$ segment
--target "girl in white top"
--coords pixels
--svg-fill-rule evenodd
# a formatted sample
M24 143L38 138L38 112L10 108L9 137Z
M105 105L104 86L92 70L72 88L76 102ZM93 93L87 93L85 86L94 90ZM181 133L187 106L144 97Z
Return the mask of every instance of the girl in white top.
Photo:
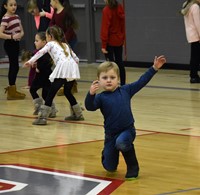
M70 120L84 120L82 113L82 109L71 92L71 90L76 79L80 79L80 74L78 65L79 59L66 43L62 42L64 35L63 31L57 26L51 26L46 31L46 36L47 44L40 50L28 61L23 66L31 66L43 55L48 52L52 58L55 65L55 67L52 73L49 78L52 84L47 97L45 101L45 105L41 107L41 112L38 118L32 123L35 125L45 125L47 124L46 120L51 110L51 106L54 98L58 90L64 85L64 94L70 103L71 107L75 114Z

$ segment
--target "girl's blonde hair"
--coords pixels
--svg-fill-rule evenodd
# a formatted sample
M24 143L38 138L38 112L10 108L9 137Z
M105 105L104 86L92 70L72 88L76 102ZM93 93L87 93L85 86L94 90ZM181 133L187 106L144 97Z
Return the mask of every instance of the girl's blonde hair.
M97 71L97 75L98 79L100 75L102 72L107 72L112 69L115 71L113 72L116 72L118 79L120 76L120 74L118 65L114 62L108 61L106 61L102 63L98 66Z
M37 1L35 0L28 0L27 5L27 10L30 14L34 9L38 8L37 3Z
M66 56L67 58L69 54L68 53L66 50L66 48L63 43L63 42L67 43L66 42L63 30L59 27L55 25L56 26L51 26L47 28L46 33L54 38L54 39L62 48ZM69 44L67 44L70 50L71 51Z

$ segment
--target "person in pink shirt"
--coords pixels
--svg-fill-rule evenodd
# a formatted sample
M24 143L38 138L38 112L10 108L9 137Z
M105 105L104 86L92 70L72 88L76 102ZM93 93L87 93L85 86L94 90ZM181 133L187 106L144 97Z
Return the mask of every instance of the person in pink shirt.
M50 0L29 0L27 4L27 8L28 12L34 16L35 24L38 32L42 32L41 31L45 32L48 27L53 15L54 11L54 10L50 5Z
M186 3L185 1L181 10L181 14L184 16L184 22L185 26L186 36L188 43L190 43L191 47L190 62L190 83L200 83L200 78L198 74L199 67L200 63L200 6L199 8L200 0L187 0Z
M27 3L27 8L28 12L34 16L35 24L36 28L38 32L45 32L48 27L53 15L54 11L54 10L50 5L50 0L29 0ZM36 69L31 67L30 68L28 79L28 86L24 88L30 88L31 85L36 73Z

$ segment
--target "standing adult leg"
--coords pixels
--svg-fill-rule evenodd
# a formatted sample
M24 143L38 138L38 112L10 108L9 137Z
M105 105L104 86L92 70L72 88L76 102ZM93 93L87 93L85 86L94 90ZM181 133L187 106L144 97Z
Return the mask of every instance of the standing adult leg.
M107 45L106 51L107 49L108 53L106 54L105 55L105 59L108 61L113 61L114 62L115 61L114 56L114 50L112 46Z
M117 47L113 47L114 51L115 61L119 68L120 72L120 77L121 85L125 85L126 81L126 76L124 64L123 59L123 46L115 46Z
M116 63L118 65L120 73L120 81L121 85L124 85L125 83L126 78L125 69L122 57L123 47L121 46L107 46L107 49L108 53L106 54L105 55L107 61L112 61Z
M10 85L14 85L16 84L16 80L19 69L19 63L18 59L19 55L19 43L18 41L10 40L6 40L4 44L4 48L8 56L9 60L9 68L8 77L9 85L12 86Z
M5 40L4 44L4 48L8 56L9 60L9 66L8 77L9 87L6 88L7 95L7 99L13 100L18 99L24 99L26 94L18 92L16 89L16 82L17 76L19 69L19 59L18 61L19 53L19 41L9 40Z
M192 43L191 44L191 49L190 64L190 82L193 83L200 83L200 79L198 73L198 71L200 63L200 43L198 42L194 42Z

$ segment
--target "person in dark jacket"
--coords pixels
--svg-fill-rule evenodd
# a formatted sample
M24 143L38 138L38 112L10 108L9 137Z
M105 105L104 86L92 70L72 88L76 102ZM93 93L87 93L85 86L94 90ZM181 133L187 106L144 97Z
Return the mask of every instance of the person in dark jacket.
M52 71L52 65L53 65L51 57L47 52L45 55L38 59L35 65L36 73L31 86L30 89L30 93L33 99L34 109L33 115L38 115L40 109L48 94L49 90L51 86L51 81L50 83L49 76L51 75ZM47 42L45 32L38 32L35 36L35 45L36 49L33 53L29 52L24 52L22 55L22 62L24 62L28 60L36 53L45 46ZM53 118L56 117L56 113L57 111L54 103L52 103L51 110L49 117ZM42 89L42 99L37 92L40 89Z
M120 81L123 86L126 82L126 76L125 69L123 61L123 47L125 40L125 15L124 10L121 4L120 4L115 0L104 0L106 4L102 12L101 32L100 35L101 40L102 44L101 49L103 53L105 56L106 60L110 61L114 61L119 67L120 73Z

